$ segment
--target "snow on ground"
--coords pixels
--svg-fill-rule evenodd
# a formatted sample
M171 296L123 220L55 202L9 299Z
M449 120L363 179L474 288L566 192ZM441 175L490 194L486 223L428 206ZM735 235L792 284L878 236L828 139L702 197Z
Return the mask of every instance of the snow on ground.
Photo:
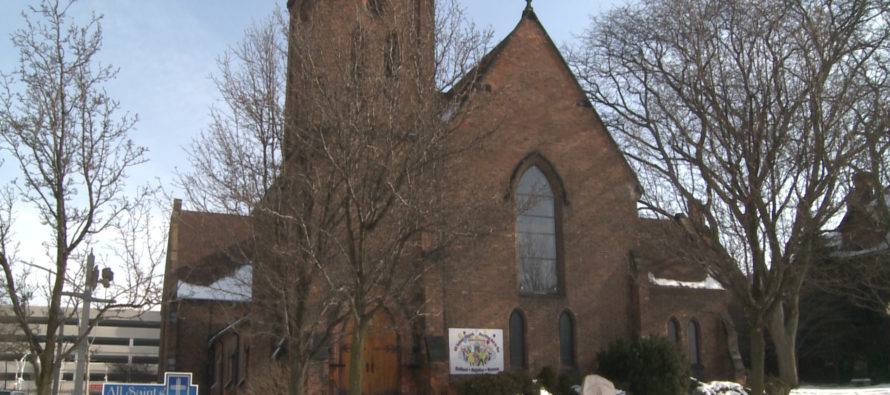
M693 395L747 395L747 394L743 387L738 383L722 381L712 381L714 382L700 383L693 393Z
M791 395L870 395L890 395L890 384L882 384L880 385L862 387L840 386L817 386L803 385L799 388L791 391Z
M791 391L791 395L890 395L890 384L861 387L845 386L821 386L803 385L799 388ZM694 390L694 395L747 395L741 385L732 382L728 382L714 381L716 382L702 383Z

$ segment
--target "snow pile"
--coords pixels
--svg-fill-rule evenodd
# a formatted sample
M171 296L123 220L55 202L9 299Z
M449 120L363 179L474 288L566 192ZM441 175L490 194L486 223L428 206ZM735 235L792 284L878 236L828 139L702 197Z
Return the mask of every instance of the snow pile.
M720 283L709 275L702 281L695 282L683 281L669 279L657 278L650 272L647 277L652 284L665 287L675 287L682 288L701 289L720 290L724 290Z
M890 395L890 384L884 384L873 386L861 387L843 386L845 387L833 386L810 386L806 385L791 391L791 395L861 395Z
M693 395L748 395L742 385L734 382L722 381L712 381L714 382L703 383L699 383L698 387L694 390Z
M249 265L244 265L230 276L222 278L215 282L207 286L196 285L181 281L178 282L177 291L177 297L184 299L213 300L218 301L251 301L252 267Z
M790 394L793 395L890 395L890 384L879 385L863 387L848 386L816 386L804 385L797 389L793 389ZM742 385L733 382L717 381L704 383L699 381L698 386L694 391L692 395L748 395Z

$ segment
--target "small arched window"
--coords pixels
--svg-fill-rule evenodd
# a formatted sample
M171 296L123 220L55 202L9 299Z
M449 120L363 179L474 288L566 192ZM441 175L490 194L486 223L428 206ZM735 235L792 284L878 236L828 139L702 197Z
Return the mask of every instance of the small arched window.
M385 0L367 0L367 7L372 16L377 17L383 15L386 11L387 6Z
M364 55L365 52L364 33L360 27L356 27L351 31L350 44L350 61L351 75L354 81L357 81L362 79L364 75L363 73L365 68Z
M520 293L552 294L557 292L557 251L556 216L553 191L544 173L536 166L531 166L523 174L519 181L516 193L517 215L517 249Z
M386 38L386 44L384 54L384 69L387 77L392 77L396 75L401 64L401 52L398 35L394 32L391 32Z
M523 316L518 310L514 310L511 315L509 321L509 337L510 365L516 367L525 367L525 342L524 329L525 325Z
M676 344L680 344L679 329L679 325L676 319L672 317L667 324L667 338L672 342Z
M575 366L574 353L574 324L573 320L568 312L564 312L560 315L559 322L560 357L562 365Z
M687 332L687 337L689 356L689 360L691 365L700 365L700 360L699 327L696 321L692 320L688 323Z

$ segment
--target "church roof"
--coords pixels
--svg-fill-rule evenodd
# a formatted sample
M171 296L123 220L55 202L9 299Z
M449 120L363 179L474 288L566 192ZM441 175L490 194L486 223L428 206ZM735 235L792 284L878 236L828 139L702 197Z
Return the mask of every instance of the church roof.
M486 75L492 65L499 57L502 52L510 43L516 33L525 21L531 21L543 32L552 47L559 55L559 52L549 35L541 24L533 10L529 5L522 11L522 16L519 22L509 34L481 59L479 63L474 67L459 80L449 92L449 96L459 92L467 92L468 85L480 80ZM570 69L560 53L560 57L567 70Z
M223 278L231 275L247 261L240 258L243 252L241 247L251 234L249 218L244 216L192 211L178 209L182 203L176 202L174 206L174 211L171 221L171 238L175 237L175 255L171 257L172 252L168 251L168 259L173 259L172 266L167 267L175 272L177 280L197 285L209 285Z
M514 45L514 41L519 41L516 37L524 29L536 29L545 40L545 44L551 55L557 59L560 66L567 75L571 77L576 92L579 98L579 105L589 108L594 118L594 122L602 127L610 142L616 151L622 152L619 146L611 134L607 131L601 118L591 104L585 91L578 81L562 54L536 15L529 1L522 13L519 21L511 32L480 60L478 64L467 73L445 94L449 99L455 102L458 106L462 106L472 92L484 81L507 48ZM624 158L624 164L627 170L631 175L640 195L642 194L642 188L636 173Z
M637 239L633 254L636 261L642 264L649 273L656 278L686 282L693 282L706 281L709 276L706 270L701 264L684 259L685 254L693 253L696 249L695 243L689 239L686 232L673 220L664 219L640 218L634 233ZM670 252L675 248L683 252L677 254Z

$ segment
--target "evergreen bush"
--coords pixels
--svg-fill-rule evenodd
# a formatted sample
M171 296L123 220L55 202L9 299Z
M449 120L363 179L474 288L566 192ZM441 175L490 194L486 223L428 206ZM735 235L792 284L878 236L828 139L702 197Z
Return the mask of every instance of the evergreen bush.
M685 356L676 344L663 337L636 338L633 342L624 339L620 339L609 344L606 349L596 354L599 365L599 373L613 382L617 387L625 390L632 395L671 395L688 394L690 390L690 368Z
M556 371L553 367L548 365L541 369L537 377L537 383L553 395L576 395L577 393L572 389L573 381L571 377L566 374L561 374L557 375Z
M507 372L502 372L496 375L478 375L467 378L458 384L456 389L458 394L463 395L508 395L523 394L527 395L538 394L539 390L529 377L524 375Z

